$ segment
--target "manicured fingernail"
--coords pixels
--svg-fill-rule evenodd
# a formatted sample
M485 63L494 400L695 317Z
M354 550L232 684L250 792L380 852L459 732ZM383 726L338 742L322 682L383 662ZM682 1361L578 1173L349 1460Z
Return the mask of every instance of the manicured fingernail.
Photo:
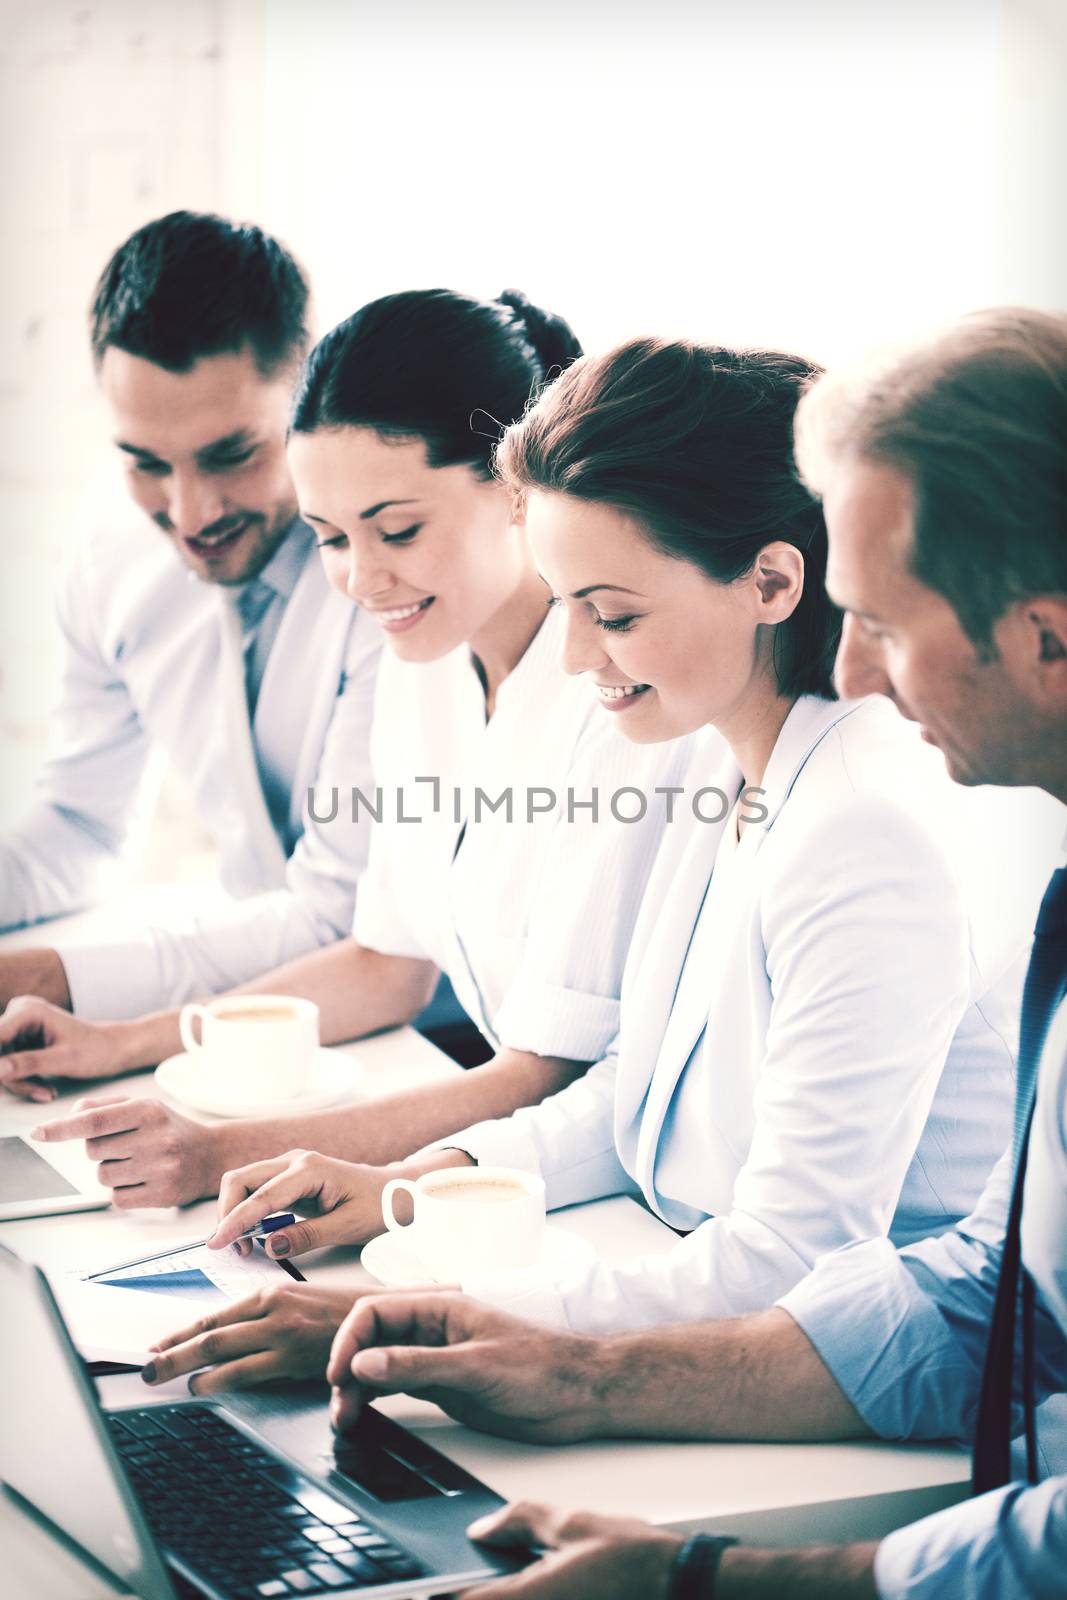
M494 1519L490 1516L484 1516L475 1520L468 1526L466 1531L468 1536L475 1539L480 1538L491 1529Z
M388 1370L388 1358L384 1352L379 1350L368 1350L358 1354L353 1363L353 1370L358 1376L374 1380L384 1378Z
M290 1241L282 1235L275 1235L268 1241L267 1250L274 1256L285 1256L289 1254L291 1250Z
M152 1384L156 1381L157 1373L154 1363L148 1363L142 1369L141 1374L143 1381L147 1384Z

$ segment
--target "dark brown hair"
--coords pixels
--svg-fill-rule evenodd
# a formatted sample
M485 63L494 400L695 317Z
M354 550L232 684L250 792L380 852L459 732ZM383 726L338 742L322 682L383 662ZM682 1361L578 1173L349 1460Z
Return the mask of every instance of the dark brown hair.
M803 359L773 351L744 351L648 338L632 341L603 356L583 358L567 370L502 438L495 461L500 477L518 492L534 488L613 506L635 517L654 546L669 556L693 563L718 583L730 583L751 571L764 546L780 539L800 549L804 563L803 593L792 615L775 629L774 658L781 694L833 697L832 674L842 618L825 593L826 535L821 510L793 470L792 423L798 400L820 369Z
M1067 317L1023 309L1003 308L974 313L931 341L897 354L891 361L823 378L804 401L797 418L797 455L803 475L815 493L824 493L835 467L852 458L871 459L897 469L909 482L915 499L911 567L915 576L950 602L971 642L987 656L993 651L993 626L1013 602L1043 594L1067 594Z
M260 374L268 378L281 368L302 359L307 349L309 285L298 263L278 241L254 225L240 225L213 214L178 211L138 228L113 254L98 280L90 312L90 334L94 360L98 365L112 346L174 372L185 373L200 359L250 348Z
M293 406L290 429L297 434L342 427L367 427L385 436L422 438L432 467L466 464L479 475L490 479L492 454L503 427L521 414L534 391L582 352L573 332L564 320L534 305L520 291L507 290L494 302L482 302L445 289L395 293L364 306L324 337L307 358Z

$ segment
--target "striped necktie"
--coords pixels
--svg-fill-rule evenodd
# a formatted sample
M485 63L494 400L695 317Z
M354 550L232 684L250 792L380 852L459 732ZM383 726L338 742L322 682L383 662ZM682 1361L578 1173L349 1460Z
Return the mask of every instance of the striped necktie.
M242 818L246 837L258 861L264 888L284 885L286 874L286 856L271 819L264 794L252 729L248 678L247 629L239 597L220 587L219 594L221 629L220 686L226 743L225 752Z
M254 716L259 690L270 642L261 636L268 631L261 626L268 608L276 596L270 585L260 579L253 579L234 592L234 602L241 626L241 645L245 666L245 685L250 717Z
M1020 1231L1030 1123L1032 1119L1039 1062L1052 1019L1067 990L1067 867L1054 872L1040 907L1024 991L1021 1017L1013 1144L1013 1183L989 1339L983 1373L973 1463L972 1490L977 1495L1009 1482L1016 1316L1021 1276L1023 1299L1024 1402L1029 1480L1036 1479L1036 1447L1032 1385L1033 1289L1021 1263Z

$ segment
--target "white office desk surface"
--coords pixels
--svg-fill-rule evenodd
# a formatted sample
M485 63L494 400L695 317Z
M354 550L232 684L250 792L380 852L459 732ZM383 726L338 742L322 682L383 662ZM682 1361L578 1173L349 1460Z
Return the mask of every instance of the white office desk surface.
M637 1516L685 1531L728 1531L769 1544L874 1537L960 1499L967 1493L969 1470L965 1453L953 1447L892 1446L874 1442L827 1445L602 1441L556 1448L517 1444L479 1434L454 1423L433 1406L400 1396L380 1403L390 1414L407 1423L506 1498L535 1498L570 1508ZM205 1202L180 1209L139 1212L100 1211L0 1224L0 1240L52 1270L131 1257L205 1236L214 1224L215 1206ZM0 1544L4 1550L5 1592L31 1600L95 1600L116 1593L5 1498L0 1503ZM559 1212L559 1221L589 1239L606 1259L619 1262L670 1248L676 1236L634 1201L620 1197ZM371 1096L457 1074L459 1069L412 1029L402 1028L345 1046L364 1069L363 1091ZM23 1132L63 1112L86 1088L80 1086L49 1105L34 1105L0 1093L0 1134ZM371 1281L349 1253L334 1250L300 1260L307 1277L359 1286ZM149 1393L134 1374L101 1380L105 1404L148 1403L185 1393L185 1382ZM118 1079L112 1087L136 1094L157 1092L151 1073ZM0 948L27 944L25 933L0 940Z

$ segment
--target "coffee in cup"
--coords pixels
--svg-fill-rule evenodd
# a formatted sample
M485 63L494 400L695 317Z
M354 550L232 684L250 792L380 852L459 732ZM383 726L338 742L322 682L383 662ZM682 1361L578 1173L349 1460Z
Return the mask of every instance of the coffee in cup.
M461 1282L467 1278L511 1272L536 1266L541 1259L545 1218L545 1186L541 1177L518 1169L489 1167L441 1169L424 1175L414 1182L404 1179L390 1180L382 1194L383 1220L390 1231L410 1234L414 1251L437 1280ZM400 1224L394 1213L393 1198L401 1190L412 1197L414 1213L411 1224Z
M319 1048L319 1007L307 1000L288 996L250 995L221 997L206 1004L186 1004L180 1013L179 1032L187 1054L210 1070L213 1087L221 1096L246 1099L252 1107L258 1101L280 1100L293 1097L307 1087ZM195 1028L199 1020L200 1038Z

